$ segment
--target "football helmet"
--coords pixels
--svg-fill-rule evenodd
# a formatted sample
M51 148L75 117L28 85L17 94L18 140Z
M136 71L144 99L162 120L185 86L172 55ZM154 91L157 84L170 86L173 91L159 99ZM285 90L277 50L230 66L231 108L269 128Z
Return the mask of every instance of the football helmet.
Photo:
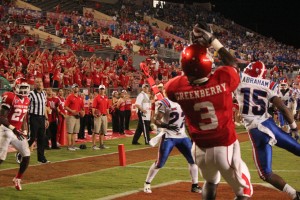
M266 78L267 70L263 62L259 61L255 61L257 62L252 62L245 68L244 73L245 73L250 76L252 77L261 78L265 79Z
M288 89L289 85L288 84L287 79L283 79L279 81L281 82L280 83L279 86L280 90L284 90Z
M17 78L14 83L14 90L15 94L22 96L28 96L30 91L30 85L28 84L26 79L24 78Z
M186 76L191 76L197 78L197 82L200 83L207 81L212 71L212 67L213 61L211 57L207 52L207 48L202 46L198 44L192 44L186 47L185 47L181 54L180 59L180 63L183 71Z

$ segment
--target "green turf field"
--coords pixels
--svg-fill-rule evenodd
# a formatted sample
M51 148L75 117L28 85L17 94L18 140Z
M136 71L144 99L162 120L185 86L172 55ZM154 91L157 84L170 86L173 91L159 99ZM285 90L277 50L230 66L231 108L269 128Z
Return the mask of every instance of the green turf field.
M32 199L68 199L72 200L77 199L97 199L107 196L135 190L142 189L148 170L154 160L150 160L122 167L116 167L108 169L100 170L96 172L73 176L54 180L28 184L23 184L23 191L17 191L12 187L0 188L0 199ZM300 159L293 155L274 146L273 165L274 171L286 179L289 184L300 190ZM103 154L117 152L118 144L125 144L126 151L139 148L145 148L145 145L131 145L131 137L122 139L109 140L105 143L112 148L102 151L93 151L90 149L73 152L67 151L65 148L57 151L46 151L47 158L53 162L72 159L76 158ZM187 162L185 160L182 155L168 157L169 158L164 168L162 168L153 181L152 186L166 182L177 180L190 180ZM241 150L243 159L249 167L253 183L260 183L263 182L259 179L252 159L251 146L250 142L245 142L241 144ZM9 168L16 168L17 166L15 162L13 153L10 153L6 162L1 165L1 170ZM31 165L36 165L36 153L34 150L32 157ZM199 181L202 181L201 176L199 176ZM92 145L88 144L89 148ZM238 130L245 130L241 128ZM26 173L24 178L26 180Z

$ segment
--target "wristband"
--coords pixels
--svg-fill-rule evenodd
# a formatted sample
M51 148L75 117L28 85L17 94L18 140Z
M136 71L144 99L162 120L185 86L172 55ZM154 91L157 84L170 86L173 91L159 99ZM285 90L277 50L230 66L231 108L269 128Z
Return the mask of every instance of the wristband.
M221 49L223 46L218 39L214 39L211 44L216 51L220 51L218 50Z
M297 125L295 121L291 124L289 124L290 128L292 129L296 129L297 127Z
M16 128L14 126L10 124L8 127L9 129L14 130Z

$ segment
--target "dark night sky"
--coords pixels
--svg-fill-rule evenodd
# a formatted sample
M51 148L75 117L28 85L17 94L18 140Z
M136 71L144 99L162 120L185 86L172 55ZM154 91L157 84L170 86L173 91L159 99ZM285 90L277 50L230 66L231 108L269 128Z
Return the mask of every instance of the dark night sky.
M295 5L296 1L281 1L260 0L262 1L254 0L233 0L229 1L225 0L212 0L212 4L215 6L213 10L222 13L225 17L233 20L237 23L251 29L256 32L260 33L263 35L275 38L275 40L300 48L300 26L299 7Z
M300 48L300 8L296 5L297 1L293 0L294 1L285 0L287 1L277 0L210 0L210 2L214 5L213 11L222 13L226 18L230 19L243 26L249 28L254 31L266 36L275 38L275 40L287 44ZM195 2L209 2L209 0L186 0L184 1L188 3ZM174 2L183 2L183 0L168 0Z

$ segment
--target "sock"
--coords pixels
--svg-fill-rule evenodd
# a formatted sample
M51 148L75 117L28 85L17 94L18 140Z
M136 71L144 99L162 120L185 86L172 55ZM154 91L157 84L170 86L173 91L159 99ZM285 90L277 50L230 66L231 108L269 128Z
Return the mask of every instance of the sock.
M283 189L283 192L285 192L293 199L297 198L296 197L296 190L292 187L290 185L286 184Z
M22 173L17 173L16 178L21 179L23 175Z
M189 169L192 180L192 184L198 184L198 166L195 164L189 164Z
M147 175L146 182L147 183L149 183L150 184L158 172L159 170L160 169L156 168L156 164L154 163L153 163L150 168Z

